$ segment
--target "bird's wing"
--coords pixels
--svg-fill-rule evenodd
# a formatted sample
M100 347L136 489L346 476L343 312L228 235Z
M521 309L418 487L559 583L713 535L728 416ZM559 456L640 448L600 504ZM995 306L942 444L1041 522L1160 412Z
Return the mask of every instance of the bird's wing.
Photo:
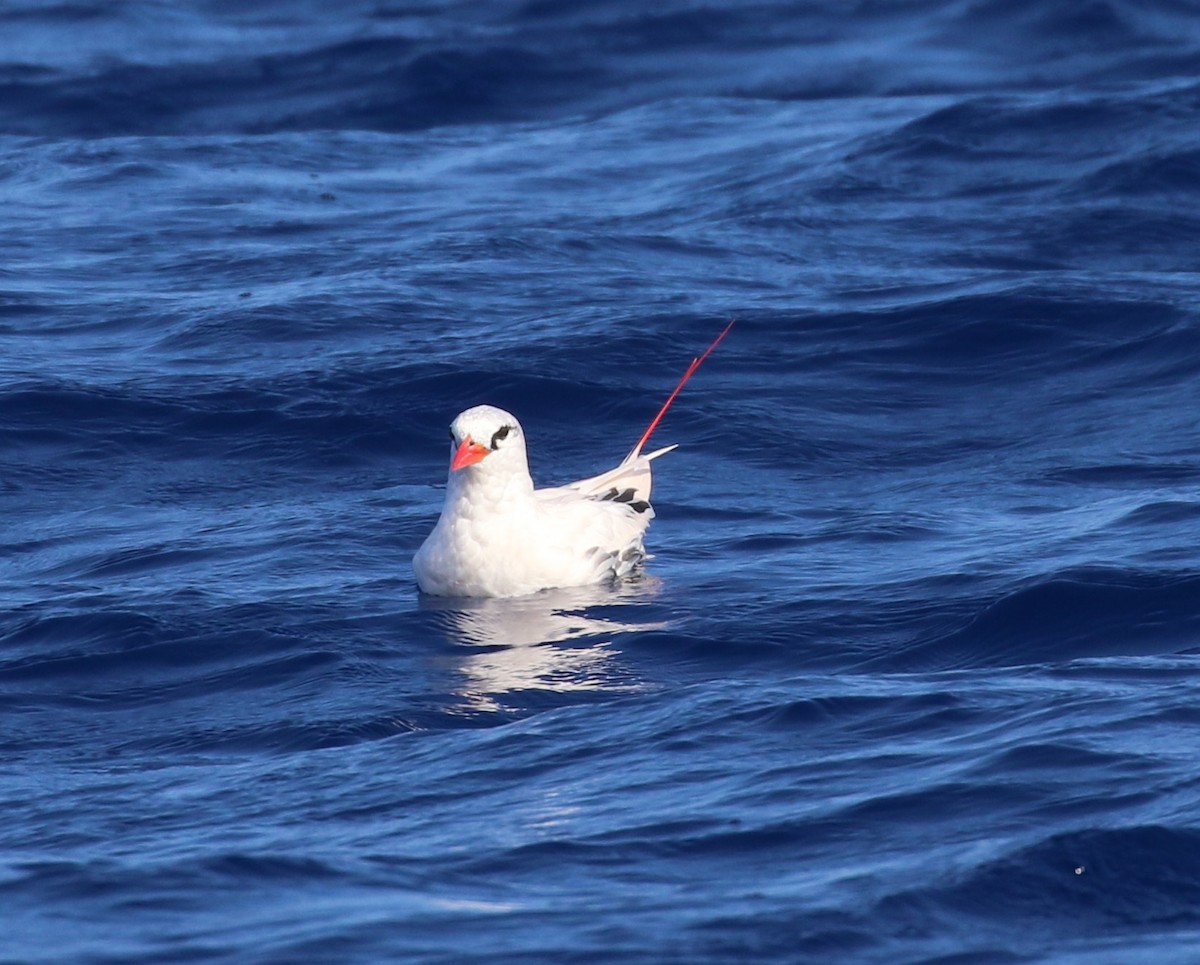
M650 461L676 447L670 446L645 455L633 455L608 472L563 486L537 490L534 494L539 506L539 518L544 523L543 538L547 542L564 541L576 552L582 552L579 563L594 570L598 580L606 572L621 576L631 571L646 556L641 539L655 513L649 502L652 475Z
M647 454L632 454L617 467L604 473L559 487L538 490L537 495L544 499L554 499L569 494L593 500L610 501L627 504L639 512L648 508L652 484L651 460L675 449L677 445L671 445Z
M559 486L558 490L570 490L593 499L608 499L620 503L650 502L650 461L678 447L673 445L667 445L646 455L638 454L629 456L616 468L564 486Z
M563 551L561 555L562 567L579 565L594 571L596 580L609 572L621 575L630 571L645 555L641 539L655 513L646 498L638 497L638 486L648 489L650 477L648 464L640 467L620 467L593 479L570 485L537 491L539 530L530 536L545 546L558 545ZM579 487L594 486L602 480L597 491L591 492Z

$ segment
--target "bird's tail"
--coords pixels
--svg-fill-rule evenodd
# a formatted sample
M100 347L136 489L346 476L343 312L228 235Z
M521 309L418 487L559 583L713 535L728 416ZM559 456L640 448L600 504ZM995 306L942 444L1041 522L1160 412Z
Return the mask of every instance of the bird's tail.
M622 465L637 460L644 446L658 426L663 417L683 387L696 371L728 333L734 324L732 320L699 357L694 358L682 377L634 447L623 461ZM656 451L645 457L647 460L655 458L677 447L673 445Z

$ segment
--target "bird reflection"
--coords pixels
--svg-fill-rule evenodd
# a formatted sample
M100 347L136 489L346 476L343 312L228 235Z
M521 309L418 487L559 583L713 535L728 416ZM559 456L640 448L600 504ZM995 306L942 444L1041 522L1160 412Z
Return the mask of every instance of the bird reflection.
M620 651L613 646L614 638L625 633L663 628L662 610L654 604L659 581L644 575L639 579L614 584L543 591L529 596L508 599L422 598L421 609L435 611L451 643L471 650L454 659L463 680L457 691L472 711L508 710L499 697L521 691L584 692L628 692L640 689L639 680L619 661Z

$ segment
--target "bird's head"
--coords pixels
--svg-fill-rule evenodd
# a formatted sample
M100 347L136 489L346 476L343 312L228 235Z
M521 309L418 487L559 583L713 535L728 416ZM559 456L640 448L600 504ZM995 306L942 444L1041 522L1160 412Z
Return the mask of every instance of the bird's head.
M518 420L508 412L490 405L479 405L463 411L453 421L450 428L452 455L450 467L452 475L467 470L474 472L528 472L524 435Z

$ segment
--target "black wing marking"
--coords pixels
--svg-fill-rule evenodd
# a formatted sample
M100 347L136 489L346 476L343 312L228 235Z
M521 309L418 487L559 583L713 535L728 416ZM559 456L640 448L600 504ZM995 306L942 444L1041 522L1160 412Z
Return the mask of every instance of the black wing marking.
M596 497L603 501L611 501L628 505L635 513L644 513L651 507L648 501L635 499L636 493L632 486L620 492L616 487L612 487L606 492Z
M620 492L614 487L607 492L601 495L600 499L627 505L636 512L641 513L646 511L649 507L648 501L635 499L636 493L635 488L629 487Z

